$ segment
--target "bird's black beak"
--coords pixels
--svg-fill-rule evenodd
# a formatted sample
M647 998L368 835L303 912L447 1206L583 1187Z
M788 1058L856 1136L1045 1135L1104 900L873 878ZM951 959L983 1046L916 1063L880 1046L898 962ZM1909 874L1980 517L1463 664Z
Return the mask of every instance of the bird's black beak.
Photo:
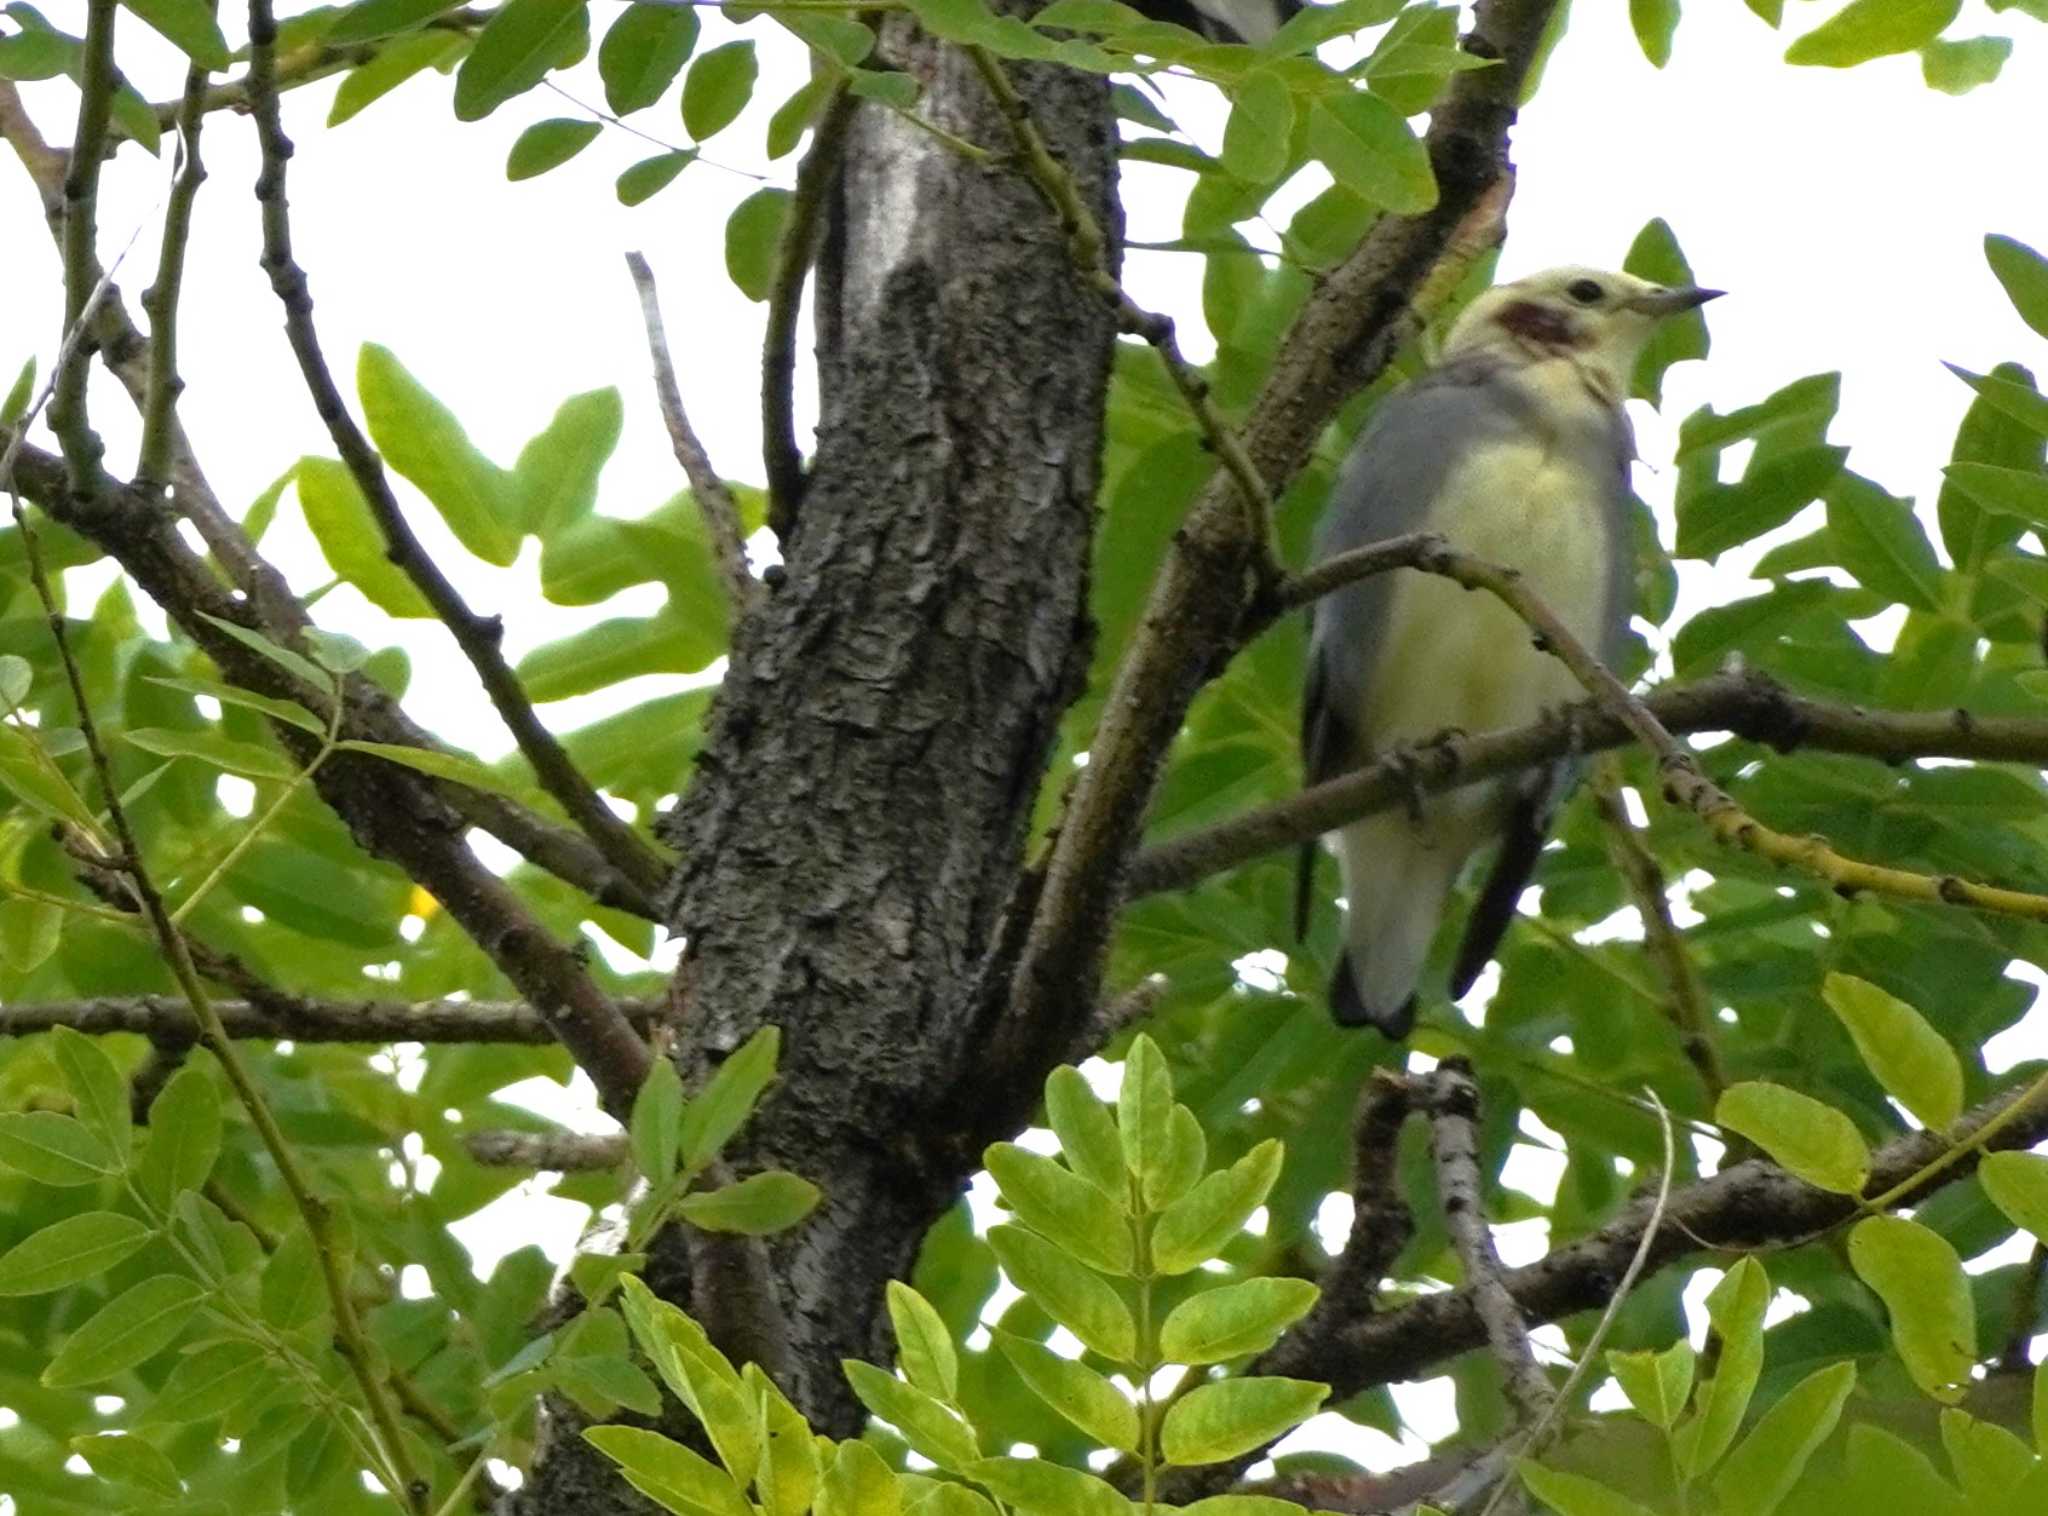
M1694 309L1723 295L1725 291L1688 286L1660 290L1635 297L1628 302L1631 309L1660 318Z

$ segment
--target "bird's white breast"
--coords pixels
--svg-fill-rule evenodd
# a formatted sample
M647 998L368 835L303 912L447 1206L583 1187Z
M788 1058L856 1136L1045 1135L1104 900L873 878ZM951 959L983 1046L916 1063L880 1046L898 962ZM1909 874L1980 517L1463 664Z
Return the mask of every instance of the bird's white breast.
M1532 396L1543 424L1497 439L1453 465L1426 525L1472 555L1520 570L1529 585L1586 644L1597 647L1605 618L1610 548L1604 513L1614 480L1588 473L1588 449L1561 445L1560 432L1603 420L1599 403L1567 362L1534 365L1515 378ZM1468 592L1446 579L1404 570L1391 597L1381 662L1371 678L1362 728L1373 748L1425 737L1449 727L1474 733L1524 724L1579 695L1579 686L1561 662L1535 648L1529 628L1510 610L1485 591Z

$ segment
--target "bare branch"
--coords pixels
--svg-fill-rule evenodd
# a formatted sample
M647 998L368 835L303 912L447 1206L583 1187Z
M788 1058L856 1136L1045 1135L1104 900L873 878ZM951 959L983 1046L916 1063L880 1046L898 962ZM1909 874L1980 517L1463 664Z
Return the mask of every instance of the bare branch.
M1556 1395L1547 1373L1536 1363L1525 1320L1504 1282L1504 1269L1485 1217L1476 1128L1480 1095L1468 1062L1449 1058L1434 1071L1416 1080L1417 1102L1429 1117L1440 1201L1446 1224L1464 1269L1465 1282L1523 1430L1533 1428L1547 1421Z
M83 492L98 487L105 446L90 424L86 406L87 383L93 352L87 333L90 308L102 279L97 253L97 200L100 168L105 154L109 113L115 85L111 45L117 8L114 0L89 0L79 71L81 97L74 144L67 161L63 184L64 348L56 366L49 421L58 438L74 489Z
M684 408L663 325L653 273L643 254L630 251L625 257L639 296L660 406L676 458L683 469L705 524L736 619L749 608L760 586L747 564L739 507L693 429Z
M388 556L408 576L455 638L541 784L609 860L647 892L659 889L668 867L648 843L608 807L539 718L501 650L502 623L475 614L415 537L390 487L381 459L354 421L326 363L312 317L313 304L305 274L294 261L286 186L287 164L293 149L282 129L274 76L275 61L266 49L252 46L249 86L264 164L256 188L263 228L263 265L284 311L287 337L315 406L384 537Z
M584 1172L616 1169L630 1160L628 1141L623 1134L538 1133L505 1129L487 1129L468 1134L464 1144L471 1158L482 1166L530 1169L539 1172Z
M196 194L207 177L200 153L200 135L204 119L202 108L208 77L207 70L194 63L188 70L185 92L176 124L176 143L181 162L167 205L157 277L140 299L151 325L147 388L142 411L142 436L137 467L137 483L144 487L163 487L170 483L174 443L175 406L184 386L176 366L177 316Z
M235 973L231 964L195 951L196 966L208 977L260 990L260 997L215 1002L226 1036L239 1040L382 1044L394 1042L547 1045L557 1040L547 1019L523 1002L440 1000L417 1003L376 1000L335 1000L301 996L251 984L248 976ZM198 1035L184 1000L157 994L48 1002L17 1002L0 1007L0 1037L30 1035L64 1026L89 1035L132 1033L159 1042ZM658 999L618 1002L619 1013L644 1034L660 1020L666 1006Z
M811 144L799 166L778 253L776 276L769 295L763 353L762 425L765 476L768 490L767 524L778 538L785 538L793 527L806 479L794 424L792 392L802 294L814 254L821 214L828 189L834 183L842 145L855 103L843 84L835 88L815 127Z

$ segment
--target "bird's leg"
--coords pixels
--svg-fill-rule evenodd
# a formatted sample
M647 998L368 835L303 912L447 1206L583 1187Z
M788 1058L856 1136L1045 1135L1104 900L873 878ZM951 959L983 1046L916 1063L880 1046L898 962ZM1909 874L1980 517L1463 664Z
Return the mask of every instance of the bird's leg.
M1461 728L1447 727L1418 742L1403 745L1390 751L1387 757L1406 793L1405 810L1411 823L1419 825L1423 819L1422 810L1427 792L1425 782L1433 770L1443 768L1455 769L1458 761L1452 748L1467 735Z

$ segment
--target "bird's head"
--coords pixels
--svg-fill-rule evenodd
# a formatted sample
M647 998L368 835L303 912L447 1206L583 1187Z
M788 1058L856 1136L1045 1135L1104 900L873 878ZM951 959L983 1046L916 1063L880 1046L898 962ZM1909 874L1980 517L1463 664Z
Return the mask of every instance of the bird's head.
M1687 286L1667 287L1624 273L1568 265L1494 287L1479 295L1457 319L1443 347L1444 359L1481 351L1501 352L1527 362L1569 359L1616 403L1626 395L1631 374L1656 325L1666 317L1693 309L1723 292Z

